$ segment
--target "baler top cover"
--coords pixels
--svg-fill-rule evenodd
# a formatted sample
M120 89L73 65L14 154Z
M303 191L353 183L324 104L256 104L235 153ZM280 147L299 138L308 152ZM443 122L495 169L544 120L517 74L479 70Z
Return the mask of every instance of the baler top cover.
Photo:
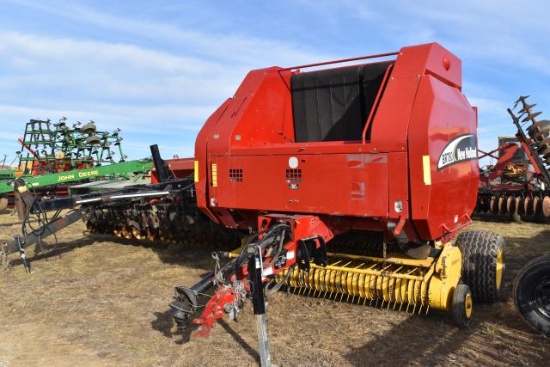
M206 122L196 140L195 182L198 206L214 220L227 227L252 227L259 212L318 214L335 233L353 230L385 231L389 236L412 242L435 240L452 234L470 221L469 215L475 207L479 172L477 161L477 113L462 93L461 61L440 45L433 43L403 48L398 52L361 58L368 63L303 72L309 65L293 68L274 67L251 71L245 78L233 97L221 105Z

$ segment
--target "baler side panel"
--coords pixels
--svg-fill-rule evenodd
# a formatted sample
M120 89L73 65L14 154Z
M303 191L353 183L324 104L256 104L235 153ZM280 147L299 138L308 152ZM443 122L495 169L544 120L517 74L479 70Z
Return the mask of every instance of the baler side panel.
M219 214L215 215L211 212L207 201L210 196L209 191L212 187L211 166L212 161L210 157L217 154L228 154L232 148L260 146L270 143L281 143L293 141L292 111L289 91L290 71L280 71L280 68L273 67L249 72L237 90L233 98L229 99L210 116L197 136L195 148L195 157L197 161L197 169L195 187L197 194L197 205L217 223Z
M475 144L477 121L475 112L458 88L447 84L431 75L427 75L422 78L412 113L409 134L409 159L410 171L411 211L415 226L421 238L426 239L437 238L469 221L469 217L475 206L479 173L477 161L477 156L473 150L459 152L455 150L451 154L458 155L455 163L438 167L442 155L452 140L466 137Z
M388 163L390 171L388 182L388 219L396 223L400 220L406 220L410 218L409 187L407 179L403 179L407 171L408 173L408 161L406 152L390 152L388 155Z
M338 154L326 155L304 154L289 156L272 155L217 157L211 159L217 164L217 187L211 187L210 194L215 197L218 206L225 208L265 210L292 213L314 213L334 215L374 216L384 218L388 216L387 200L388 194L388 154Z
M234 148L241 148L262 147L267 145L294 142L294 134L292 116L292 106L290 92L290 71L282 71L276 67L250 71L238 89L228 110L210 129L209 145L208 151L210 155L227 154Z
M462 83L462 67L461 60L437 43L431 43L423 45L402 48L397 59L396 66L392 76L397 79L409 78L415 75L420 78L423 74L429 74L449 85L461 89Z
M227 111L234 102L234 99L228 99L209 117L197 135L195 147L195 153L194 176L197 205L200 208L215 222L219 222L216 216L209 211L207 203L208 193L208 161L207 157L208 153L208 144L210 139L213 135L213 129L220 119L225 115Z
M459 59L436 42L424 45L402 48L395 62L391 76L388 81L383 97L380 102L372 127L371 142L373 148L379 151L407 151L408 134L411 115L420 80L425 75L432 75L450 85L460 89L461 85L461 63Z

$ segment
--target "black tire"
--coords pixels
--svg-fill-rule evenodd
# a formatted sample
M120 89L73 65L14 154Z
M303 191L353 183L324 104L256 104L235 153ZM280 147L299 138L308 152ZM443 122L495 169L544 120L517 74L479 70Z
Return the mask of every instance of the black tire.
M459 283L455 289L453 294L452 305L452 309L451 309L453 320L459 327L466 327L470 323L472 315L473 309L473 300L472 293L469 286L463 283Z
M497 301L501 297L502 278L504 267L504 256L503 256L505 244L504 239L498 234L487 231L469 231L460 234L456 240L456 244L459 248L462 254L462 281L470 286L475 301L484 303Z
M520 271L514 282L513 289L514 301L519 312L528 325L538 332L546 336L550 336L550 256L542 256L529 261Z

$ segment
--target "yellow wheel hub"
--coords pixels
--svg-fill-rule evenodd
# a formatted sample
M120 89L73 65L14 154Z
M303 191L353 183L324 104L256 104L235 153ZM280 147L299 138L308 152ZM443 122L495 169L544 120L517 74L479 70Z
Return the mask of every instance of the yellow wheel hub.
M473 311L473 302L472 297L470 293L468 293L465 298L464 303L465 315L467 319L470 319Z
M501 249L498 250L496 265L496 272L495 276L496 280L496 288L500 290L501 285L503 270L504 270L504 266L503 253Z

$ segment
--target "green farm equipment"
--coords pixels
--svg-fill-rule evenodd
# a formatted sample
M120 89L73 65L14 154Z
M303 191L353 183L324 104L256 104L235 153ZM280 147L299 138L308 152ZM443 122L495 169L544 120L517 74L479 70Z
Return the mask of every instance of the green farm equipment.
M52 123L48 120L30 120L26 125L24 137L18 140L22 146L19 156L19 163L18 167L24 175L38 175L52 173L116 163L114 157L118 153L119 157L118 162L124 162L127 158L123 153L121 147L122 138L119 134L120 128L112 133L98 131L93 120L85 124L78 122L69 127L64 117L58 123ZM118 152L113 151L114 146Z
M18 139L21 145L21 150L17 152L18 162L17 167L0 170L0 211L12 205L14 185L14 180L20 177L24 178L27 185L30 189L56 196L66 194L68 190L68 184L80 183L103 178L110 180L121 178L125 179L134 178L150 171L152 164L151 160L143 160L127 161L127 156L122 152L120 129L116 129L114 132L98 131L95 122L69 124L64 116L58 123L53 123L48 120L31 119L26 125L23 138Z

